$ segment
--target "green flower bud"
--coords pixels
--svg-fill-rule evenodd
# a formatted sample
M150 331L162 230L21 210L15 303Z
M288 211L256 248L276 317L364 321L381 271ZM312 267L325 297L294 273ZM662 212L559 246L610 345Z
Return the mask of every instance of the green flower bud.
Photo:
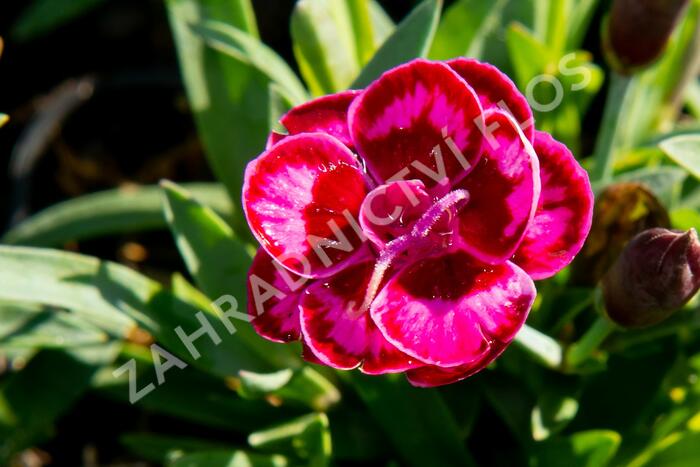
M614 0L603 36L604 49L611 64L619 73L627 74L639 68L649 65L660 56L675 26L688 4L688 0Z
M656 324L666 319L691 299L700 287L700 242L694 228L686 232L668 230L663 228L654 228L642 232L632 239L602 281L603 295L607 313L611 320L624 327L643 327Z

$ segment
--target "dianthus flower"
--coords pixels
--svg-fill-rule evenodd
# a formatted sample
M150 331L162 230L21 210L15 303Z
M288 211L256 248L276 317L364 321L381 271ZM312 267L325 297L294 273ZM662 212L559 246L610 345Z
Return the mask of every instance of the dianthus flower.
M534 280L550 277L568 264L579 251L591 225L592 195L588 177L567 148L547 134L535 130L530 106L511 81L494 66L461 57L447 62L416 60L386 72L364 90L353 90L318 98L290 110L281 120L288 134L271 133L266 150L246 167L242 204L250 227L261 246L249 273L248 306L257 333L278 343L302 339L305 359L339 369L358 368L369 375L403 371L414 386L436 386L461 380L485 367L505 349L523 325L536 295Z

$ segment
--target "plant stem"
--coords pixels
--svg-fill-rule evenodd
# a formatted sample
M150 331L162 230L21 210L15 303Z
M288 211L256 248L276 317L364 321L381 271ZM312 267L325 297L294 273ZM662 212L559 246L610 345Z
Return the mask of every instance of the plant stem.
M630 86L632 78L627 76L623 76L611 70L611 80L605 108L594 153L595 158L591 176L592 182L608 183L612 177L615 154L620 138L621 124L630 99L632 86Z
M556 369L560 368L563 361L563 351L561 346L555 339L527 325L523 325L522 329L518 333L513 342L519 347L535 358L538 362L549 368Z
M610 320L603 316L599 316L593 324L577 342L571 345L567 352L566 359L567 366L572 367L577 367L595 352L603 341L617 328Z

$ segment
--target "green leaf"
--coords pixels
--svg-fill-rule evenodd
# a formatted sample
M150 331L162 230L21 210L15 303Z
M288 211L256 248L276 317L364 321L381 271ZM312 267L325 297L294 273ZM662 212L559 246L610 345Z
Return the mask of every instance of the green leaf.
M653 168L644 168L620 174L614 178L613 182L637 182L645 184L657 197L665 207L669 208L673 207L675 202L679 196L682 185L687 176L686 171L676 167L664 166ZM599 184L593 184L593 188L596 193L602 186Z
M33 357L25 368L9 376L0 387L0 464L9 465L9 458L12 454L50 437L53 424L62 414L66 413L88 388L91 380L101 364L109 363L117 353L113 347L90 347L79 350L43 350Z
M370 19L372 23L375 49L381 46L385 41L395 30L396 26L391 18L384 10L380 4L375 0L369 0Z
M329 465L332 449L328 418L324 413L315 413L298 418L294 420L282 423L267 429L250 434L248 441L252 447L262 450L284 453L298 458L304 461L304 465L311 467L324 467Z
M188 269L204 294L214 301L223 296L234 296L240 309L245 311L245 302L247 295L247 273L251 263L251 258L247 246L238 240L231 228L210 209L202 205L192 198L190 194L171 182L163 182L165 216L171 228L177 245ZM279 367L299 367L299 361L292 346L279 345L263 339L257 335L248 323L238 326L236 337L247 344L256 354Z
M394 32L384 43L369 62L363 69L350 87L355 88L361 88L365 87L387 70L416 58L427 56L428 51L430 47L436 30L442 4L442 0L424 0L405 18L399 24Z
M317 411L327 411L329 407L340 400L340 394L336 387L309 365L297 370L285 369L277 372L264 374L242 371L239 375L240 379L239 396L249 399L256 399L273 397L282 401L292 401Z
M43 307L33 304L0 302L0 353L12 348L56 348L71 347L71 348L104 343L108 340L108 336L96 327L67 312Z
M166 224L162 211L162 196L160 186L145 186L144 187L115 189L86 195L53 205L27 219L6 233L1 239L2 243L44 247L59 246L70 241L79 241L105 235L128 233L164 228ZM233 208L222 185L211 183L192 183L184 185L192 196L215 210L227 218L231 219Z
M561 346L556 340L534 328L527 325L524 325L514 339L514 343L543 365L550 368L558 368L562 364L563 358L563 351Z
M700 213L698 209L684 208L673 210L670 214L672 224L675 229L686 230L693 228L700 228Z
M419 466L434 465L474 465L474 461L466 450L461 440L458 427L449 409L438 392L411 387L401 375L388 375L382 378L363 375L356 372L342 375L348 378L360 397L369 409L372 415L394 445L397 451L407 465Z
M566 438L556 438L540 444L536 444L533 451L532 465L540 467L559 466L564 465L574 467L606 467L617 451L622 438L617 432L605 430L591 430L576 433Z
M22 14L12 27L11 34L13 38L19 41L24 41L33 39L50 32L56 28L94 9L106 1L104 0L34 0L29 7L24 10Z
M571 422L578 412L578 401L576 397L576 387L573 387L553 381L551 377L540 391L536 405L533 409L531 418L533 439L536 441L542 441L559 432L563 429Z
M120 442L131 452L145 460L161 464L165 463L168 459L173 458L180 457L187 453L203 451L207 451L226 448L225 444L202 439L146 433L128 433L120 437Z
M7 114L1 113L0 114L0 127L4 126L9 120L9 116ZM1 53L1 49L0 47L0 51Z
M697 179L700 180L700 134L692 134L673 137L662 141L659 146L665 153L679 165L684 168Z
M295 5L291 20L291 32L294 53L303 77L314 95L321 95L333 93L346 89L357 75L360 66L356 46L352 20L348 3L344 0L298 0ZM358 27L366 29L367 23L358 18ZM361 41L368 42L367 32L362 31ZM362 7L354 0L356 10ZM369 12L365 5L365 11L368 21Z
M687 106L689 111L696 119L700 119L700 81L696 79L690 82L686 91L685 102Z
M459 0L448 8L442 18L430 50L430 58L436 60L445 60L460 56L481 57L488 37L501 26L501 20L503 12L509 0L498 0L487 2L476 0Z
M263 455L250 453L243 451L214 450L197 453L184 455L168 463L166 467L285 467L289 465L288 460L282 456L278 455Z
M159 386L138 401L138 406L150 412L186 421L197 425L246 434L299 414L299 410L290 410L284 407L274 407L265 401L254 401L241 399L231 387L232 383L230 379L223 380L192 366L179 370L167 371L165 384ZM129 375L125 373L115 378L114 370L132 358L136 363L136 384L139 391L150 383L157 384L152 355L148 348L127 343L124 347L119 363L112 367L104 368L95 376L92 386L100 395L129 404Z
M546 45L542 42L531 32L526 28L519 24L515 23L510 25L506 32L506 39L509 55L514 69L516 81L520 90L525 90L532 79L541 74L550 67L549 65L553 60L552 55ZM543 99L542 102L550 102Z
M210 164L218 180L224 183L231 199L238 203L242 186L244 169L248 161L263 150L269 130L269 78L252 66L230 57L208 47L192 30L191 25L210 20L222 21L255 37L257 33L252 7L249 0L165 0L171 28L174 38L181 70L191 109ZM243 232L243 221L239 216L240 226Z
M133 331L135 324L154 336L156 340L181 359L207 371L224 377L234 375L240 370L269 371L272 366L246 346L238 333L230 334L229 326L242 331L251 327L248 323L227 319L202 296L198 297L195 289L186 286L184 280L175 280L173 291L167 290L154 281L124 266L77 254L53 250L0 246L0 299L43 304L66 309L113 335L121 338ZM177 334L176 329L180 327L185 334L190 334L203 327L202 320L208 321L221 340L217 345L207 334L197 340L195 346L201 356L195 359Z
M568 29L566 50L575 50L581 47L582 45L594 14L601 0L575 0L571 13L568 20Z
M243 63L250 65L263 74L272 82L278 85L283 94L295 105L305 102L308 98L306 90L293 71L279 55L255 37L235 27L220 21L207 21L202 23L192 25L192 29L212 48Z
M347 5L353 32L357 62L360 66L366 64L374 53L376 49L380 44L376 37L374 30L374 25L372 19L372 9L370 0L348 0Z

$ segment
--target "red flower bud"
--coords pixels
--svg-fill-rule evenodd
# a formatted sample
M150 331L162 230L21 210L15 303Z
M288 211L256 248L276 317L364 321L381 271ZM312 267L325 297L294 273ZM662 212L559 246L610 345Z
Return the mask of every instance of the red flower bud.
M614 68L623 73L628 73L633 69L643 67L652 63L662 52L676 24L688 3L688 0L614 0L607 27L604 31L604 45L606 53Z
M603 278L603 295L608 315L611 320L624 327L642 327L656 324L666 319L691 299L700 287L700 242L694 228L686 232L673 231L661 228L652 228L639 234L631 240L613 266Z

